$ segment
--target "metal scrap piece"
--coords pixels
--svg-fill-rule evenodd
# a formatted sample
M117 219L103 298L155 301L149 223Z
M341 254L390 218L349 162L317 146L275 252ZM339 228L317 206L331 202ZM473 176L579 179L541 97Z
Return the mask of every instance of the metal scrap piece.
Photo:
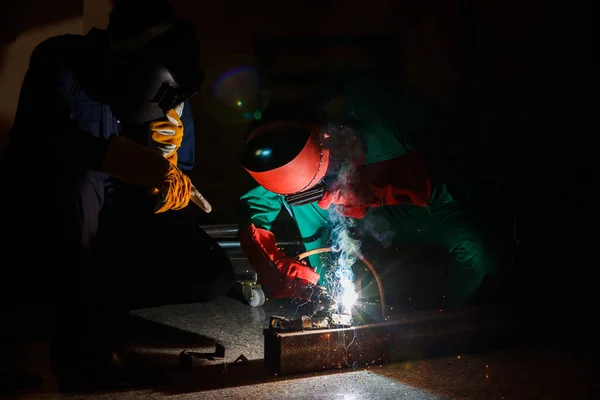
M352 316L348 314L340 314L334 313L336 314L331 314L331 325L338 326L351 326L352 324Z
M225 356L225 347L219 343L215 343L215 352L206 353L202 353L193 351L184 350L179 354L180 360L180 365L184 368L192 368L192 358L202 359L206 359L212 361L219 359L223 359Z
M269 329L277 331L295 331L310 330L327 329L333 327L352 326L352 317L347 314L340 314L318 313L312 317L305 315L295 319L290 319L278 316L273 316L270 318Z
M312 329L325 329L330 327L330 320L326 317L318 317L316 318L312 318Z
M239 365L246 366L249 364L249 360L242 354L233 362L233 365Z
M295 319L290 319L282 317L276 316L272 316L269 325L270 329L279 330L286 330L291 331L307 329L311 329L313 326L312 319L308 316L303 316L299 318Z

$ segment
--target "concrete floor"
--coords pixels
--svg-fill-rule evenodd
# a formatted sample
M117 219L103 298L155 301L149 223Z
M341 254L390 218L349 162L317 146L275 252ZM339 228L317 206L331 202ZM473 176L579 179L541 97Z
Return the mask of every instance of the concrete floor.
M262 308L251 308L236 299L224 296L210 303L162 307L135 311L131 331L136 342L122 357L123 363L137 370L142 379L127 387L86 394L58 395L53 378L47 367L47 345L43 342L29 343L19 359L24 370L44 376L42 389L0 396L7 399L113 399L118 400L167 398L176 400L199 399L423 399L587 399L600 398L600 391L594 359L588 354L556 349L503 349L480 354L459 354L437 359L371 366L362 370L339 370L282 377L267 376L262 369L263 345L262 331L271 315L293 316L296 307L283 301L268 300ZM192 370L184 370L179 365L179 353L184 349L210 352L216 340L226 347L225 359L221 361L196 360ZM249 365L231 365L242 354L250 360ZM6 356L4 362L12 362Z

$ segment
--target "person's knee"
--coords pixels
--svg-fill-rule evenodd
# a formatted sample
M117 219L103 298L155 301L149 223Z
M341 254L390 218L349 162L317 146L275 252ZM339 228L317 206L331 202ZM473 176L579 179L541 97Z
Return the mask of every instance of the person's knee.
M473 273L484 275L494 272L494 257L493 253L487 244L480 240L472 238L474 239L463 239L453 248L452 252L455 259L457 261L456 266L459 269Z
M223 268L220 274L216 276L214 280L207 282L196 283L192 284L193 296L193 302L206 302L211 301L227 293L234 284L236 279L232 268Z
M482 301L494 295L498 290L500 281L498 277L503 268L502 255L496 248L481 240L469 239L465 239L456 246L454 253L454 261L450 266L447 290L450 300L455 306L472 304Z
M196 271L192 274L195 278L189 280L190 294L190 300L194 302L205 302L213 300L218 297L226 294L236 281L235 271L230 259L225 250L220 247L217 243L211 243L203 254L198 254L199 263Z
M208 286L208 290L206 290L203 297L205 301L209 301L226 293L234 284L236 280L236 277L234 269L230 259L226 252L218 245L219 253L220 253L214 266L216 269L213 274L213 278Z

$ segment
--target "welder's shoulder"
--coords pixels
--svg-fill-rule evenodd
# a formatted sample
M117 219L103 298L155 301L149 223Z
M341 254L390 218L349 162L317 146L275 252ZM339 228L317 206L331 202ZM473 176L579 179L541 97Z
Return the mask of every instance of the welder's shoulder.
M68 59L82 49L84 45L85 37L81 35L69 34L65 34L52 37L45 40L36 46L31 55L30 60L30 65L46 65L64 61Z

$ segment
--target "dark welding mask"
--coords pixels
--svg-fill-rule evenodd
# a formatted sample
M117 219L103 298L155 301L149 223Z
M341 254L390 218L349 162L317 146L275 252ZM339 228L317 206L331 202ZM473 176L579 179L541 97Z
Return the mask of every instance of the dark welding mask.
M198 66L199 60L199 45L193 28L182 20L171 19L154 25L133 37L123 39L109 35L109 46L106 69L111 109L114 115L124 124L141 125L165 116L168 111L198 93L204 80L204 74Z
M320 127L312 123L296 121L276 121L264 125L252 131L246 142L242 157L242 165L249 174L262 186L272 192L284 195L287 203L291 205L301 205L310 203L320 200L324 193L325 187L325 178L329 163L329 150L323 146L323 137Z

